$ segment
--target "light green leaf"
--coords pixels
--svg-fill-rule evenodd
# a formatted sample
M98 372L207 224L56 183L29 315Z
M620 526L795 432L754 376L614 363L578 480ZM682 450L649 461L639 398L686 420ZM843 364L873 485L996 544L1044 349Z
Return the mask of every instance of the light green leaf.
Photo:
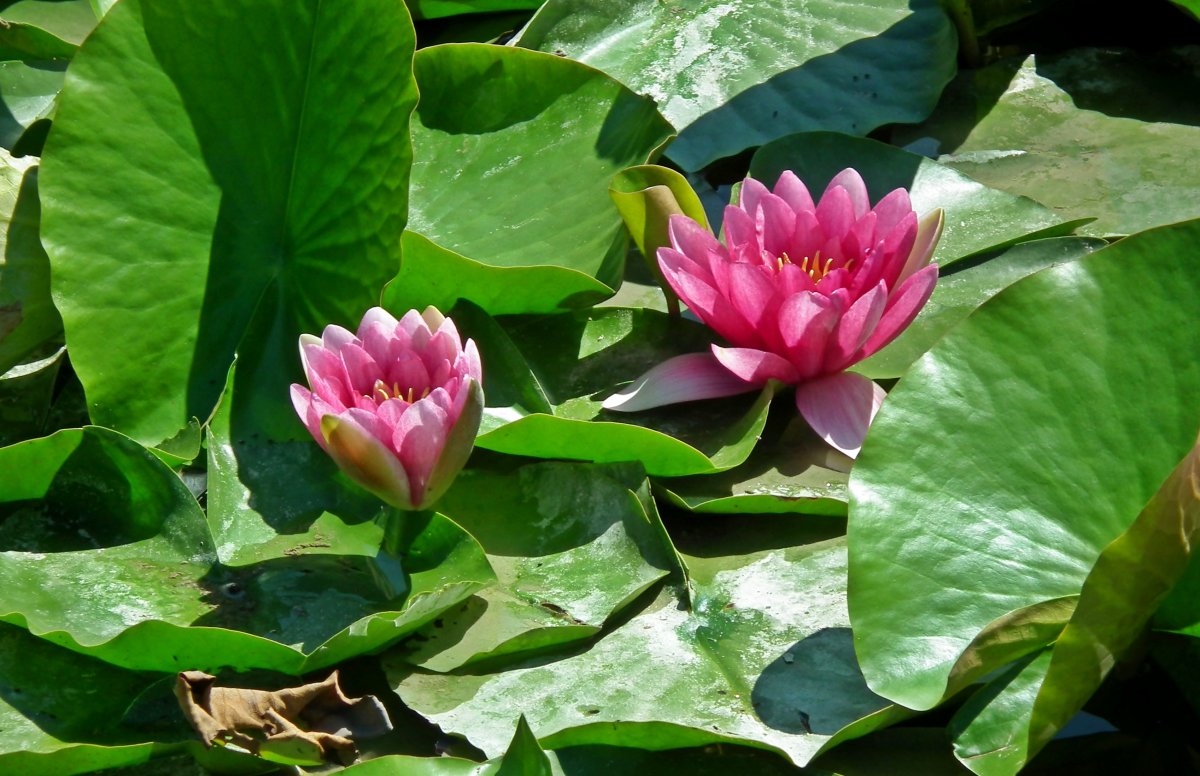
M91 417L152 445L172 436L193 417L210 417L236 349L248 384L234 392L258 393L268 436L279 439L298 434L299 424L271 422L286 404L287 382L300 372L294 346L298 333L357 319L397 268L409 170L408 119L417 97L409 65L415 37L405 8L392 0L369 0L345 9L315 2L224 0L202 3L125 1L113 8L74 59L45 152L42 172L43 238L51 258L54 299L63 314L72 361L88 394Z
M937 112L925 124L900 130L894 139L942 155L939 160L990 186L1038 199L1066 219L1097 218L1084 232L1099 236L1121 235L1200 216L1200 107L1193 98L1200 86L1194 48L1182 48L1151 54L1126 50L1081 49L1058 55L1003 62L963 75L949 87Z
M898 719L901 713L867 690L857 667L844 606L845 544L839 540L793 546L797 533L775 521L776 528L753 537L711 531L702 547L682 548L694 576L692 612L669 588L640 613L584 650L552 660L542 658L493 674L434 675L411 671L392 657L384 660L403 701L446 731L461 734L489 754L501 752L511 731L511 714L522 712L543 745L555 748L593 743L659 749L723 742L745 744L782 753L800 765L836 743Z
M622 273L625 239L620 217L607 195L609 182L620 169L650 160L672 131L649 100L638 96L598 71L560 57L509 47L480 44L451 44L422 49L416 56L415 71L422 98L414 118L410 230L426 239L405 240L405 264L385 295L386 307L404 310L434 304L447 309L459 298L469 299L492 313L537 312L590 304L611 293Z
M40 211L38 195L38 170L28 159L15 159L0 149L0 374L4 373L61 332L62 323L50 297L50 269L48 260L39 239Z
M638 92L652 97L680 135L667 154L687 170L696 170L717 159L798 131L826 129L862 135L885 123L922 120L932 109L942 88L955 72L956 43L951 24L934 0L888 0L867 5L846 0L813 0L801 6L784 0L747 0L735 3L713 0L683 4L641 2L637 0L548 0L518 37L515 44L548 52L557 51L606 72Z
M498 577L497 584L483 590L414 636L404 647L406 660L429 670L446 671L474 662L553 646L593 636L608 619L676 567L677 562L665 541L640 467L629 465L603 466L554 462L490 471L471 469L463 472L439 505L439 510L470 531L481 542Z
M1179 355L1200 352L1200 252L1200 220L1138 234L1086 257L1029 276L994 297L915 364L888 397L868 437L850 480L850 610L864 672L875 691L915 709L929 708L967 682L1055 639L1070 615L1070 607L1042 619L1039 628L1001 628L995 636L1012 644L992 656L976 651L973 641L1000 620L1080 594L1108 544L1126 531L1192 443L1200 421L1200 364ZM1143 616L1149 598L1132 602L1128 616Z
M855 366L854 370L874 379L896 378L902 375L919 357L987 300L1018 280L1043 269L1078 259L1106 245L1104 241L1093 238L1062 237L1025 242L998 252L980 256L967 262L956 263L941 273L931 298L910 326L895 340L879 352Z
M774 389L770 385L757 394L661 408L637 413L620 413L602 409L602 401L622 384L668 358L684 352L706 351L713 338L705 327L654 311L605 307L584 312L505 319L503 330L468 318L462 330L477 340L484 362L492 365L494 353L501 368L492 373L485 367L484 388L488 403L476 447L516 455L604 462L639 461L651 475L676 476L723 470L738 465L748 457L763 428Z

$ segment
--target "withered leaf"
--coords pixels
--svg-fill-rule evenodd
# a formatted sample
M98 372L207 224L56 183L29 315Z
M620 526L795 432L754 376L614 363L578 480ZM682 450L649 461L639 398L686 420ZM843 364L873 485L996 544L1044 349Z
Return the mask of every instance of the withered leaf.
M381 735L393 729L386 710L374 695L351 700L340 689L337 670L323 681L275 691L215 686L216 677L199 671L185 671L177 676L175 693L185 716L207 746L233 744L271 760L297 764L317 764L335 757L346 765L358 756L354 740Z

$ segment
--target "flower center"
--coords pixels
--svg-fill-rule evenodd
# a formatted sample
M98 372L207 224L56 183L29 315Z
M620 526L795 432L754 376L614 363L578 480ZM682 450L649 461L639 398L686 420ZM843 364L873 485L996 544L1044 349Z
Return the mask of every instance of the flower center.
M406 391L398 383L394 383L389 387L382 379L377 379L373 388L372 399L378 395L380 403L393 398L399 398L411 404L415 401L414 397L415 389L409 386ZM430 388L426 386L416 399L422 399L427 397L430 393Z
M814 282L818 282L828 275L834 267L835 259L827 258L822 261L819 249L812 257L805 257L796 265L811 278ZM776 258L776 271L782 270L786 264L795 264L785 251ZM854 261L852 258L842 267L848 271L852 268Z

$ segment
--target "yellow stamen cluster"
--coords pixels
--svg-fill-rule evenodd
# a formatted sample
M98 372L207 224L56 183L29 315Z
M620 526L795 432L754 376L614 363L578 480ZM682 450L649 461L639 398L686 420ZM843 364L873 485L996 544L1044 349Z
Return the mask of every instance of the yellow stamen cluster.
M818 282L830 273L834 263L834 258L828 258L822 263L819 249L813 257L805 257L798 265L814 282ZM777 270L782 270L785 265L794 263L784 251L776 258ZM850 270L853 264L853 259L845 263L844 269Z
M393 398L399 398L404 400L410 404L414 402L414 388L410 387L405 392L398 383L393 383L390 387L379 378L374 385L373 395L378 395L380 402L386 401ZM426 387L417 399L421 399L427 397L430 392L430 388Z

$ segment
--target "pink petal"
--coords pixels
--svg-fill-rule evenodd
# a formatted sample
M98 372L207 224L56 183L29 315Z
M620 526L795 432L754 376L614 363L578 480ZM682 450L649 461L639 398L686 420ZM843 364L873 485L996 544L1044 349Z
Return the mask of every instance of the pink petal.
M802 292L786 299L780 306L778 325L787 350L788 359L796 369L798 379L804 379L819 374L822 368L828 339L836 324L840 311L834 301L817 292Z
M324 347L338 354L345 345L358 342L357 337L352 333L343 327L336 325L328 325L323 331L321 339Z
M796 217L793 210L783 199L771 194L764 194L759 204L759 210L755 211L757 228L760 235L761 245L773 255L777 256L791 249Z
M711 349L712 354L723 367L742 381L757 386L764 385L768 380L775 379L787 384L795 384L800 378L794 366L786 359L774 353L748 348L725 348L713 345Z
M815 205L807 188L799 178L790 170L782 173L774 189L774 194L780 197L788 203L796 213L803 211L811 212L815 210Z
M789 254L793 262L797 264L801 263L803 259L814 257L827 241L826 233L813 211L799 211L797 215L792 240L792 250Z
M678 253L660 248L660 267L666 280L682 301L707 325L732 343L742 346L760 346L761 339L752 326L733 308L732 304L715 289L700 278L686 272L687 265L676 260Z
M477 382L482 383L482 370L480 356L476 345L473 340L468 339L463 349L463 353L456 362L456 371L463 375L469 376Z
M358 330L361 339L364 330L370 327L378 327L390 334L395 331L399 324L398 320L388 311L380 307L373 307L366 312L363 317Z
M450 426L449 418L444 410L435 403L425 399L414 403L403 416L394 433L393 444L399 452L400 461L408 473L413 503L419 503L424 500L425 490L429 476L442 453Z
M853 210L855 220L862 218L870 209L869 197L865 183L859 173L852 168L847 168L840 172L831 180L822 196L822 201L834 190L840 187L846 192L849 197Z
M943 212L939 207L919 220L916 236L907 260L895 283L899 285L930 262L933 254L942 232L944 221Z
M394 454L373 434L346 415L339 416L327 415L322 418L321 429L329 453L342 470L352 479L388 503L403 509L412 509L409 478L404 468Z
M904 217L900 221L890 232L883 236L882 240L875 248L885 256L885 265L882 273L882 277L890 288L896 288L899 283L898 279L905 266L917 235L918 225L915 213L911 213Z
M301 337L301 355L308 381L314 392L328 403L342 407L353 405L354 395L344 363L335 353L326 349L318 338L312 337L307 340Z
M749 325L757 329L761 329L763 318L774 313L774 299L778 291L771 272L761 266L741 263L729 265L728 282L733 292L728 296L734 308Z
M761 261L762 246L759 235L757 225L754 218L739 208L731 206L727 206L724 211L723 226L729 259L733 261L756 262Z
M751 214L755 213L763 196L770 193L763 183L756 179L748 177L743 180L739 190L738 206L747 213Z
M861 351L860 358L866 358L887 345L910 324L928 300L936 284L938 273L937 265L928 265L906 280L889 298L884 312L873 334L868 338Z
M885 234L892 230L906 215L913 212L910 198L907 191L902 188L897 188L888 194L878 202L874 209L877 217L877 231L881 234Z
M708 353L694 353L674 357L655 366L632 383L606 399L602 406L606 409L627 412L637 411L689 401L729 396L752 391L757 387L734 376Z
M854 302L838 320L834 335L827 346L824 362L824 369L840 371L860 359L859 351L879 323L888 301L888 295L886 286L882 281Z
M320 430L320 416L312 412L314 398L312 392L298 384L292 384L290 388L290 396L295 410L311 435L324 447L324 440Z
M883 389L868 378L849 372L842 372L799 384L795 398L798 410L817 434L829 444L851 458L855 458L859 452L870 425L885 397Z
M679 214L674 214L669 218L668 229L672 247L701 267L705 269L718 257L725 255L725 249L707 228L687 217Z
M382 368L360 344L350 343L342 348L341 355L348 376L350 388L356 393L370 396L374 394L375 382L385 376Z
M835 249L840 239L857 221L859 217L855 211L855 204L849 192L841 186L828 188L816 208L815 215L821 226L827 239L836 240ZM828 256L828 249L823 252L823 256Z

